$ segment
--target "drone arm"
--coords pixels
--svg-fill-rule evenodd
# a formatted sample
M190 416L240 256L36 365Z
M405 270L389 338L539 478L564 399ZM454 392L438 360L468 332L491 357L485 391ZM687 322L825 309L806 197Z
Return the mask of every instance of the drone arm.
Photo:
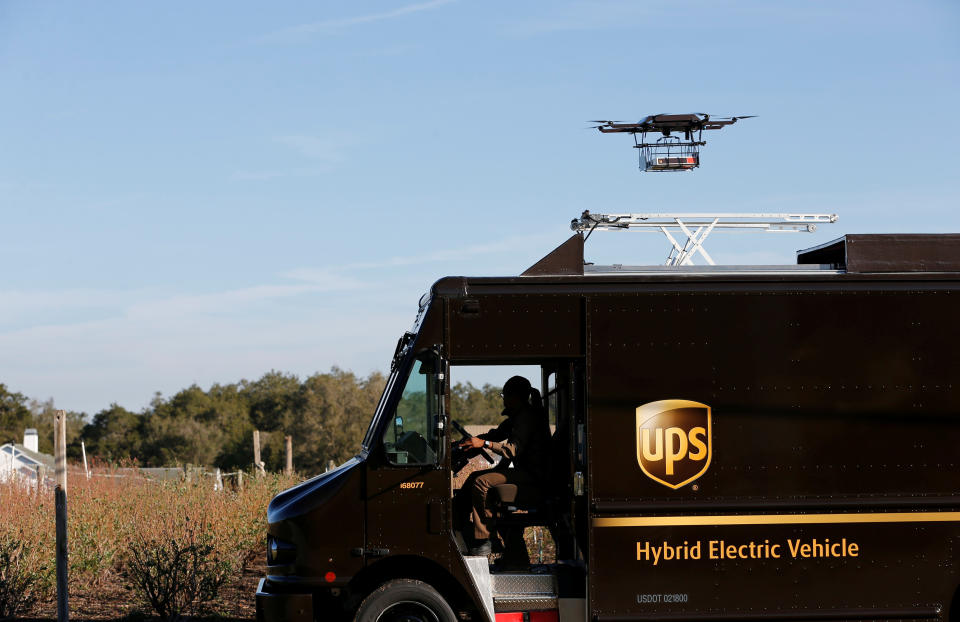
M603 133L636 133L643 130L635 127L625 127L597 126L598 130Z

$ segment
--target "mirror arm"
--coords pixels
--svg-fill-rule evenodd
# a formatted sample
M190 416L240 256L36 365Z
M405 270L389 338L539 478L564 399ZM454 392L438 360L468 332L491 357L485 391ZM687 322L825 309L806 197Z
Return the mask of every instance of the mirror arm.
M448 364L443 355L443 344L433 344L432 350L435 356L435 370L437 386L437 406L438 410L436 427L437 443L437 469L444 468L447 459L448 443L447 427L446 423L447 417L445 406L445 397L448 393L446 385L448 370Z

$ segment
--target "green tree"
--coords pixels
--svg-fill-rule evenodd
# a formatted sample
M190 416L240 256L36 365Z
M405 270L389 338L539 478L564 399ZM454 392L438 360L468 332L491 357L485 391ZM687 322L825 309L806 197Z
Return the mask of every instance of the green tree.
M24 430L35 426L33 415L28 407L27 399L23 394L10 391L4 384L0 383L0 445L9 442L22 443Z
M35 400L30 401L30 408L33 418L33 427L38 431L38 448L41 453L54 454L53 439L55 419L57 411L53 399L51 398L42 402ZM66 411L66 432L67 454L71 459L79 459L81 455L80 439L82 431L86 424L86 414L74 411Z
M254 426L251 420L249 399L237 384L222 385L214 384L208 392L212 405L216 413L215 423L222 433L221 445L212 465L227 469L244 468L252 462L252 433Z
M294 438L294 456L296 469L308 473L322 472L328 460L338 464L359 453L360 444L374 412L386 380L380 373L373 373L365 378L358 378L355 374L333 367L329 373L313 375L304 382L299 401L302 405L302 412L286 430Z
M485 383L482 388L477 388L469 382L465 383L458 382L451 389L451 417L465 425L473 424L497 426L501 421L501 415L503 408L503 402L500 396L501 387Z
M114 403L97 413L91 422L84 427L81 436L89 456L98 458L110 462L116 462L127 459L139 458L143 442L142 431L143 417Z
M164 400L159 394L154 399L143 423L143 445L141 451L143 461L148 464L169 465L180 463L203 465L213 465L227 439L227 435L220 425L223 415L220 411L218 400L195 384Z
M283 429L291 425L294 419L302 409L301 384L297 376L272 370L256 381L250 382L242 382L242 391L249 403L251 423L258 429L269 431Z
M99 412L85 426L83 413L68 412L68 453L79 459L81 440L85 443L89 455L111 462L134 459L144 466L170 466L187 463L228 469L247 468L252 464L252 430L261 429L262 458L270 470L280 470L284 463L284 435L293 436L295 468L308 474L322 471L330 460L339 464L357 453L385 385L384 375L375 372L364 378L335 367L328 372L315 374L301 381L297 376L271 370L257 380L211 386L207 391L194 384L165 399L159 392L142 413L134 413L115 403ZM27 398L0 385L0 440L21 442L24 428L37 427L40 437L40 450L52 452L54 401L28 403ZM458 382L451 391L452 416L465 424L499 424L502 405L499 387L487 384L480 388Z
M42 402L30 400L22 394L8 390L4 384L0 384L0 445L8 442L23 443L24 431L29 428L37 429L39 452L53 454L53 433L56 410L52 398ZM77 440L84 425L85 414L73 411L66 411L68 455L74 443L76 447L76 455L79 456L80 448Z

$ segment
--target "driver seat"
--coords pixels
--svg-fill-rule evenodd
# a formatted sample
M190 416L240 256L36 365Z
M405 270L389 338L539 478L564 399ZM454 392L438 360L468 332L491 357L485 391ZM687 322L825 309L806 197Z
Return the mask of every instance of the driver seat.
M549 439L550 446L548 454L550 459L549 479L540 486L520 486L508 483L497 485L492 488L488 497L488 502L497 519L502 521L514 519L527 525L549 525L549 518L545 518L550 510L561 505L560 501L567 490L569 476L568 425L560 424Z
M567 433L564 425L556 429L550 439L550 479L541 486L519 486L515 484L498 484L491 489L487 502L493 512L495 521L500 524L520 525L524 526L541 525L549 526L554 520L554 508L558 507L565 488L566 470L569 458L567 456Z
M493 514L493 522L504 541L507 560L511 565L520 566L529 565L523 534L524 528L530 526L544 526L548 528L558 545L558 555L566 541L562 537L568 530L564 529L565 521L563 507L569 485L568 429L564 426L559 426L550 439L550 452L551 464L549 480L538 486L521 486L509 483L493 486L488 495L488 506Z
M521 492L521 487L516 484L505 483L494 486L491 491L490 501L500 512L537 512L545 500L542 487L525 487Z

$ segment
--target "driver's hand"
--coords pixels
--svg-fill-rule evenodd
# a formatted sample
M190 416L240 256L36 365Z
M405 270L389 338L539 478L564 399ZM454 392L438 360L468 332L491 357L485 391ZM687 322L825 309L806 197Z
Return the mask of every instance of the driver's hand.
M470 448L477 449L484 447L484 440L478 437L471 437L460 442L460 447L466 449Z

